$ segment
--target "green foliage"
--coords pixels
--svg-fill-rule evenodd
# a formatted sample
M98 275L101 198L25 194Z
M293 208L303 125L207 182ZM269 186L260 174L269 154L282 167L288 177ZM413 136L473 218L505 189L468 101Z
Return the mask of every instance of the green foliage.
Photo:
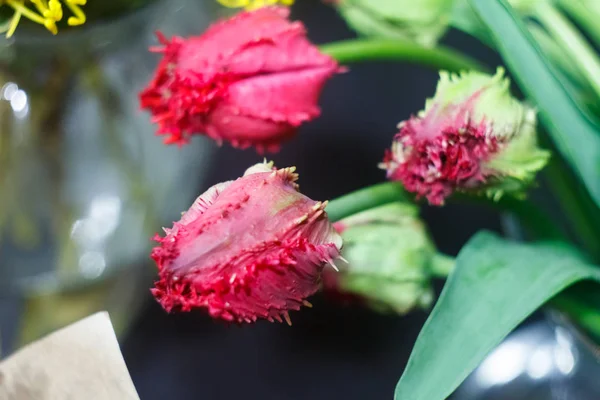
M600 270L590 264L576 251L564 244L555 243L541 244L519 244L503 240L492 234L483 232L477 235L467 243L457 258L455 269L451 274L436 305L420 333L406 368L397 386L395 396L397 400L445 400L477 366L496 345L530 314L564 289L577 282L584 280L600 281Z
M535 41L506 0L494 0L478 1L470 0L470 4L489 29L497 49L522 89L538 108L541 119L558 149L580 177L598 206L600 204L600 133L597 125L584 114L565 88Z

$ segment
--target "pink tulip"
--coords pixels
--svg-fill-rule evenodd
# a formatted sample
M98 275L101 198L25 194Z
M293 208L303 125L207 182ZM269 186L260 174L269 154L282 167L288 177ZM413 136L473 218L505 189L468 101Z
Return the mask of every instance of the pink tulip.
M342 240L329 221L324 210L326 203L314 201L298 192L295 182L298 177L293 168L273 169L271 164L259 164L249 169L240 179L215 185L198 198L172 229L165 229L165 238L154 237L161 244L152 251L152 257L157 263L160 278L152 292L165 309L187 311L197 307L206 308L212 317L239 322L253 322L260 318L282 321L282 317L289 322L288 310L299 310L302 305L309 305L306 299L318 290L323 267L339 256Z
M164 46L155 50L164 54L152 81L140 96L142 108L150 110L154 122L159 126L157 134L166 136L165 143L185 144L193 134L205 134L220 143L226 141L239 148L255 147L259 152L278 150L281 142L294 136L297 127L319 115L318 99L326 81L340 69L332 58L321 53L306 37L306 31L302 23L288 21L289 9L284 7L266 7L250 12L243 12L227 20L217 22L202 35L188 38L174 37L169 41L159 33L159 40Z

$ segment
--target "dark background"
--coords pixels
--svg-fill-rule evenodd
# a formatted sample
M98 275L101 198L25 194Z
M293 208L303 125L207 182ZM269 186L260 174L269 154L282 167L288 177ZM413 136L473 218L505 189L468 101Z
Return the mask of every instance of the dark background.
M426 314L420 311L405 317L379 315L364 309L348 308L328 303L318 296L311 299L315 307L291 314L293 326L264 322L240 327L226 325L212 320L201 312L167 315L153 300L148 292L148 305L123 345L123 353L135 384L142 399L331 399L392 399L395 385L404 367ZM322 116L301 129L297 138L285 145L281 152L271 157L279 167L294 165L298 168L302 192L317 200L331 199L358 188L384 181L385 173L376 167L396 131L396 124L422 108L426 97L433 95L438 73L414 65L391 63L370 63L352 66L350 72L336 77L327 85L321 100ZM482 228L500 230L500 221L497 214L481 208L451 204L442 208L423 207L423 215L440 250L454 256L473 233ZM299 0L293 9L293 17L305 22L312 40L317 44L354 36L332 9L316 0ZM211 183L237 178L249 165L262 160L253 150L239 151L226 146L220 149L211 174ZM494 65L498 62L491 51L472 39L452 31L444 42Z

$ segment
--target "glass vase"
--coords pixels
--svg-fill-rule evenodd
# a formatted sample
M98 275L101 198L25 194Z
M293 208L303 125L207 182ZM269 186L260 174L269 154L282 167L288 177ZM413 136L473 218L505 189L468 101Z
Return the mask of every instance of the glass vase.
M600 347L561 312L546 307L522 324L488 355L484 361L469 376L453 395L450 400L595 400L600 399L600 382L597 378L600 374ZM526 236L520 222L512 215L503 215L502 220L506 236L514 240L523 240Z
M545 310L517 329L498 346L465 381L450 399L455 400L594 400L600 398L600 348L559 312L549 310Z
M216 146L200 137L184 148L164 145L157 135L148 114L139 110L138 93L149 80L159 57L147 49L157 43L153 32L158 29L168 36L198 34L215 18L215 2L191 0L103 0L96 14L89 15L85 26L61 30L57 36L34 27L20 26L12 40L0 40L0 335L4 353L98 310L108 310L118 335L123 333L145 299L150 299L149 289L154 271L150 261L151 237L160 227L178 219L181 211L187 209L204 184L203 177Z

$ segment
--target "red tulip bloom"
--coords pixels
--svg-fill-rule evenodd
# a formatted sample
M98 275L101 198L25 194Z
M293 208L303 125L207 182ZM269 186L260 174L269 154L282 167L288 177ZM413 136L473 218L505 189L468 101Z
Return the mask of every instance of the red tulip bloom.
M266 7L250 12L243 12L227 20L217 22L202 35L188 38L175 37L170 40L158 33L162 47L155 50L164 54L154 78L140 96L142 108L150 110L154 122L158 124L158 135L165 135L165 143L185 144L193 134L205 134L219 142L226 141L239 148L255 147L259 152L278 150L281 142L293 136L297 127L319 115L318 99L325 82L340 69L332 58L323 54L307 40L304 26L299 22L290 22L288 7Z
M197 307L206 308L212 317L239 322L252 322L260 318L281 321L282 316L289 322L288 310L299 310L302 305L309 305L305 300L319 289L322 269L340 255L341 238L332 227L324 210L326 203L316 202L298 192L294 168L272 169L272 164L260 164L251 168L239 179L215 185L199 197L172 229L165 229L166 237L154 237L161 244L152 251L152 257L157 263L160 278L152 292L165 309L187 311Z

